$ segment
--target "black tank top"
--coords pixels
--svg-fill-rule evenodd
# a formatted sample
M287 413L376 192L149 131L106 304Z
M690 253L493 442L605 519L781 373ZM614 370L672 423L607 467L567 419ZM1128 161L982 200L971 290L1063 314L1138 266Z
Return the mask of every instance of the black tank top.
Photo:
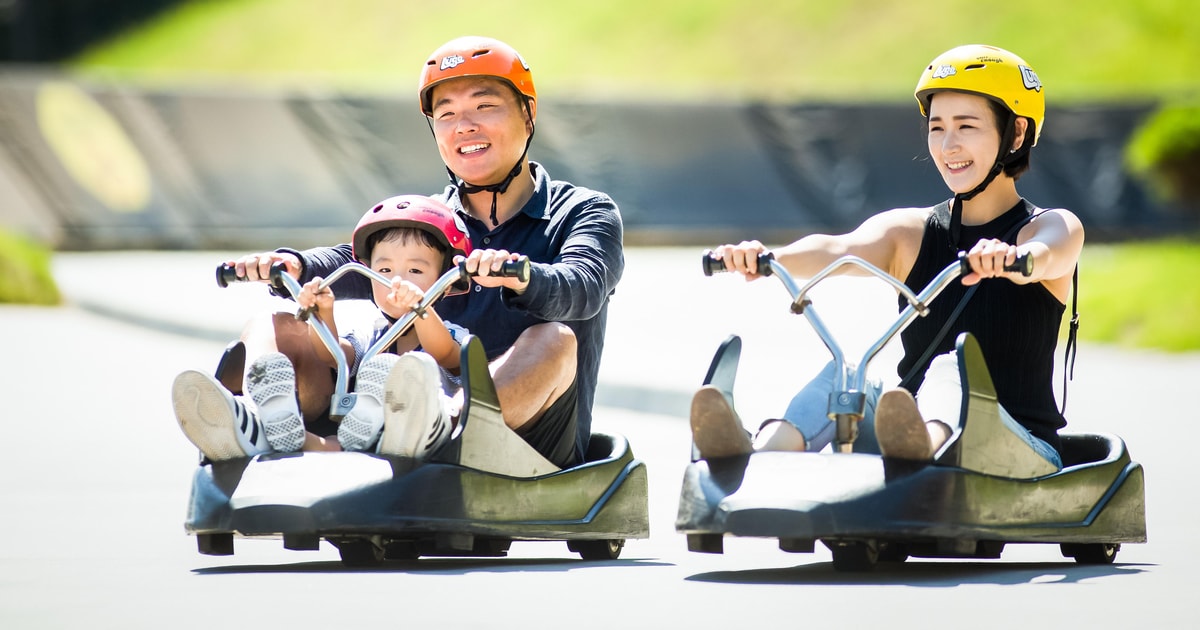
M1054 355L1065 306L1040 283L1018 285L1002 278L990 278L983 281L956 321L910 381L900 384L914 393L920 387L932 357L953 351L958 334L969 330L978 340L1001 405L1032 434L1059 450L1060 444L1056 431L1067 424L1057 406L1052 386ZM1035 208L1023 200L1010 210L986 224L975 226L962 225L960 241L952 247L950 243L950 212L947 202L936 206L927 221L919 253L905 282L913 291L920 291L943 269L956 259L957 250L967 250L982 238L1003 238L1009 230L1025 220ZM897 370L901 377L907 375L935 338L968 289L956 280L931 303L929 316L917 318L901 335L904 353ZM901 310L908 304L904 297L897 297Z

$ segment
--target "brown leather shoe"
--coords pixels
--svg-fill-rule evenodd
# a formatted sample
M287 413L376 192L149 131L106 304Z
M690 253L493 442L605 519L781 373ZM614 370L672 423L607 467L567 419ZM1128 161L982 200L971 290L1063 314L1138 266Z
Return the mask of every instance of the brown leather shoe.
M883 457L888 458L922 461L932 460L933 448L928 430L911 393L904 389L898 388L887 391L881 395L875 413L875 432Z
M692 400L690 419L694 443L701 456L705 459L711 459L749 455L753 450L749 435L732 407L721 391L712 385L706 385L696 392Z

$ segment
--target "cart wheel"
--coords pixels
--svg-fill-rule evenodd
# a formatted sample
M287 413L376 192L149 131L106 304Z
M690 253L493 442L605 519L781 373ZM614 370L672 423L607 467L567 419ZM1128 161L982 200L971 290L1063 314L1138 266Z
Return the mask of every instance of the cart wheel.
M583 560L616 560L622 551L625 540L621 539L610 539L608 540L573 540L567 542L569 550L579 554Z
M897 543L880 543L877 561L884 562L904 563L909 557L907 548L903 544Z
M223 556L234 555L234 542L232 533L218 533L216 534L198 534L196 538L199 553L206 555Z
M686 534L688 551L693 552L719 554L723 553L723 534Z
M1059 546L1064 557L1074 558L1077 563L1095 565L1112 564L1117 553L1120 549L1120 544L1102 543L1094 544L1063 544Z
M847 542L839 542L828 545L832 553L834 568L839 571L850 572L861 572L873 570L879 558L879 550L874 541L851 541Z
M420 556L417 545L412 541L390 541L384 545L383 556L384 560L395 560L406 561L417 560Z
M384 550L369 540L346 540L335 543L339 551L343 565L348 567L365 568L379 565L384 560Z

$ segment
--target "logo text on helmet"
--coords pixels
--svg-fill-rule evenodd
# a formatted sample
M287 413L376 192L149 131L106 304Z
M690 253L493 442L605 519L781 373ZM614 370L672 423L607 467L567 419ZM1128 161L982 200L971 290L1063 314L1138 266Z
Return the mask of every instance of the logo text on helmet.
M454 68L458 65L464 63L465 59L460 55L455 54L443 58L440 65L440 70L445 70Z
M953 65L945 64L947 65L939 65L934 71L932 75L932 79L943 79L957 74L957 72Z
M1029 67L1021 65L1022 66L1018 66L1020 70L1024 87L1031 90L1040 91L1042 87L1040 80L1036 73Z

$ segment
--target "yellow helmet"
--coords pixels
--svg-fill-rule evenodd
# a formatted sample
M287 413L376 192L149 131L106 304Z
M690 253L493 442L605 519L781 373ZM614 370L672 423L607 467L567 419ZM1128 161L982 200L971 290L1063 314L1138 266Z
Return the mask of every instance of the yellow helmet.
M996 100L1016 115L1031 119L1034 126L1034 146L1041 134L1045 114L1045 99L1040 80L1029 64L1013 53L996 47L981 45L967 45L952 49L936 57L922 73L914 94L923 116L928 116L930 98L935 91L950 90L977 94Z

